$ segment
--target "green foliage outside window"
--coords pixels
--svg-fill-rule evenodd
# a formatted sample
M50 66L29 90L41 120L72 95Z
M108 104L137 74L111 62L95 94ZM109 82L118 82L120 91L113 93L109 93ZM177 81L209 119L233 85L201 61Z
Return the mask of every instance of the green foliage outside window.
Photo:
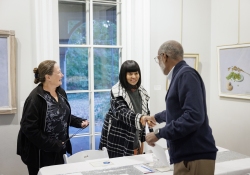
M101 49L96 48L94 51L94 81L95 89L105 89L110 88L116 83L118 79L119 69L119 50L110 48ZM88 89L88 53L88 48L73 48L68 48L66 54L65 52L66 62L67 90L75 90ZM116 45L116 25L108 21L93 21L94 33L94 44L103 45ZM78 25L78 27L70 27L75 29L69 39L69 44L74 43L81 44L85 42L86 38L86 27L85 23L81 25L75 22L72 24Z

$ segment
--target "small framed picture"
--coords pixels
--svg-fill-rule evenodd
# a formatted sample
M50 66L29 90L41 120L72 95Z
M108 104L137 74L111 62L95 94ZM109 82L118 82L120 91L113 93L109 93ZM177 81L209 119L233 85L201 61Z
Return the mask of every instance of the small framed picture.
M227 97L235 98L250 99L250 48L250 44L244 44L240 45L220 46L217 47L218 61L218 74L219 94L220 96Z
M199 54L190 54L186 53L188 54L184 54L184 59L188 65L197 70L198 72L199 58Z

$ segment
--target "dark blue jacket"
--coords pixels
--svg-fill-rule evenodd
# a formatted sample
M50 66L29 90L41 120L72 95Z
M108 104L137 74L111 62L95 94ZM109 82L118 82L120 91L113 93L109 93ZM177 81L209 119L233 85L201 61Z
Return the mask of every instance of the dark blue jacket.
M159 137L167 140L167 144L169 148L170 162L171 164L180 162L184 160L189 161L197 160L202 159L210 159L215 160L216 158L217 149L215 145L215 141L213 137L211 127L210 129L207 113L206 102L206 98L205 87L203 81L198 72L194 69L187 65L185 61L180 61L174 68L171 83L169 89L165 98L166 104L166 110L163 111L155 115L156 121L160 123L162 122L166 122L166 126L159 130Z

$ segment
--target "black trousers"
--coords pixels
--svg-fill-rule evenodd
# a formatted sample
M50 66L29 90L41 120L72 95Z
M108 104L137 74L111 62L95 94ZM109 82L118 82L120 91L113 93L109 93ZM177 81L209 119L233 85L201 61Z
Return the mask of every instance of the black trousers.
M37 175L39 170L39 168L27 165L28 170L29 174L30 175Z
M62 164L64 164L63 155L66 151L62 151L58 153L54 152L47 152L41 151L40 154L40 167L38 166L31 165L27 165L28 171L29 171L29 175L37 175L39 170L39 168L41 168L47 166Z

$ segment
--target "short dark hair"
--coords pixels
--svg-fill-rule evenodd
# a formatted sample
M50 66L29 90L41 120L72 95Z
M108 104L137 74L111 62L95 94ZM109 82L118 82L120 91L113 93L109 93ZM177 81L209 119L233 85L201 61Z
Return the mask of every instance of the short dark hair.
M119 80L123 88L127 89L125 90L129 90L131 89L131 85L128 83L126 78L127 72L136 72L138 71L140 76L138 81L136 85L136 88L139 88L141 84L141 73L140 68L137 62L133 60L128 60L124 62L121 66L119 76Z

